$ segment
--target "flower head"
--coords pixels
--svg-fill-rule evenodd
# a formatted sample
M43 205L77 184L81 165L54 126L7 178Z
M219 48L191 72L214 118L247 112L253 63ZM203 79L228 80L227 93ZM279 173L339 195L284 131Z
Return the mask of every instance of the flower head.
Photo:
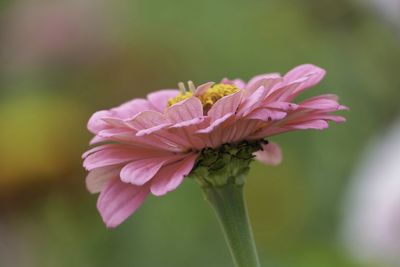
M148 194L160 196L177 188L186 176L194 172L195 166L200 168L224 164L220 159L210 163L207 155L229 154L228 160L245 160L246 166L229 170L236 174L247 170L249 161L254 157L264 163L275 165L280 163L281 153L278 145L266 142L265 138L289 131L309 129L324 129L328 127L328 121L343 122L344 118L330 113L347 108L337 103L338 99L336 95L323 95L311 98L299 103L294 103L295 97L305 90L317 84L326 73L323 69L309 64L296 67L283 76L275 73L256 76L246 83L239 79L233 80L223 79L218 85L211 82L195 87L192 82L188 82L189 92L182 83L179 90L163 90L149 94L146 99L134 99L115 108L96 112L89 121L88 128L95 136L90 143L97 145L84 154L84 166L89 172L86 180L89 191L95 193L100 192L97 205L105 223L110 227L116 227L129 216L141 205Z

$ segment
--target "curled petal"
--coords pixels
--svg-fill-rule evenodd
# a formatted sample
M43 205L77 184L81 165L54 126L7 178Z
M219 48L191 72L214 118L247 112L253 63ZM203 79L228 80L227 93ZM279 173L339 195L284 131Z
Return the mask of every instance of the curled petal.
M262 150L255 152L256 159L261 162L268 165L278 165L281 163L282 159L282 153L280 147L275 143L267 143L269 144L265 144L262 146Z

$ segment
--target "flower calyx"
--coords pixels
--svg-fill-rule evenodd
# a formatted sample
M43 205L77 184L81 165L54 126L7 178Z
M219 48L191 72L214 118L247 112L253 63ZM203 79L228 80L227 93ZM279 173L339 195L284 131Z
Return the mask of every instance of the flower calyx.
M244 185L245 181L245 177L249 170L249 166L254 157L253 153L261 149L261 145L268 141L260 140L258 141L245 141L235 144L226 144L216 149L209 148L203 149L199 157L195 166L189 176L190 178L194 178L199 182L202 187L214 187L223 186L230 183L240 186Z

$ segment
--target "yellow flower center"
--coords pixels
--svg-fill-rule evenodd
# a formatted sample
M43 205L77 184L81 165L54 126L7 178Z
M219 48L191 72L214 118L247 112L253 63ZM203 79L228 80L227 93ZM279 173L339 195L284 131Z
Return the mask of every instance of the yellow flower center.
M202 103L205 110L206 110L210 109L213 104L214 104L220 99L228 95L234 94L235 93L239 90L236 86L228 84L216 84L210 88L205 92L201 95L199 97Z
M236 86L229 84L215 84L202 94L198 97L203 105L204 110L206 111L210 109L213 104L214 104L220 99L228 95L234 94L235 93L239 91L239 90ZM169 107L193 96L193 92L187 92L183 93L179 93L176 97L169 100L167 106Z

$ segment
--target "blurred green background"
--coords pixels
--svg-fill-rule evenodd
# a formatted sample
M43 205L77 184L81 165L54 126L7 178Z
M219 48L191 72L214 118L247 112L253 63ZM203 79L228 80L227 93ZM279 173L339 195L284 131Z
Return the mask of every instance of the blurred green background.
M203 266L216 267L233 266L217 222L194 181L188 180L176 191L162 198L150 197L134 216L117 229L106 230L95 207L97 197L86 192L84 181L85 172L81 166L81 154L87 149L90 136L86 129L86 121L95 110L110 108L130 99L160 88L175 88L179 81L193 80L198 84L211 80L218 81L223 77L248 79L255 74L278 71L282 73L299 64L312 63L325 68L328 73L323 82L306 95L313 95L331 92L340 95L342 103L351 107L351 111L343 113L349 121L342 125L333 125L325 132L312 131L292 133L274 138L283 148L284 160L279 167L265 167L255 162L248 178L246 193L255 235L263 266L286 267L380 267L379 263L362 264L353 259L343 247L338 237L344 193L351 174L367 142L399 115L400 83L400 31L384 15L358 1L342 0L290 0L246 1L224 0L181 1L177 0L67 1L0 1L0 267L57 267L124 266L155 267Z

